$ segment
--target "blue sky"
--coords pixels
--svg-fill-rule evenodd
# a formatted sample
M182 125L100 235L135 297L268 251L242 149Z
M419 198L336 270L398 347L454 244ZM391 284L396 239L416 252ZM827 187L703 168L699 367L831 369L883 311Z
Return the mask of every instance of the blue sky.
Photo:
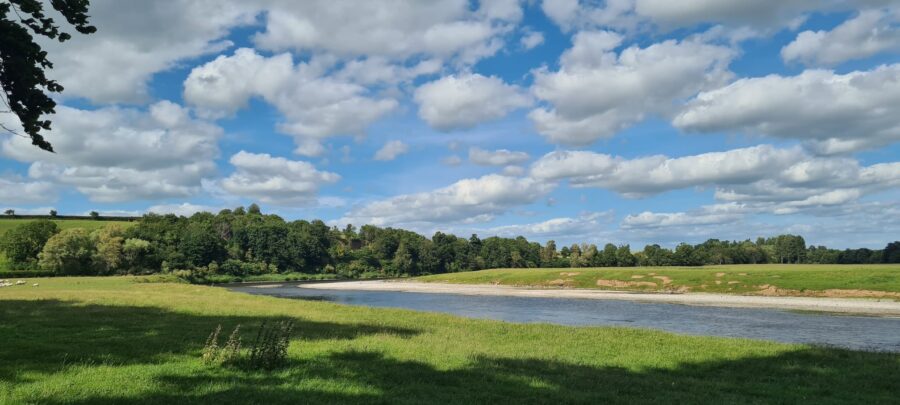
M203 2L167 0L163 6L136 1L93 1L91 15L99 33L46 47L57 66L52 75L66 87L49 138L59 153L50 155L9 134L0 134L0 206L22 212L140 214L148 211L183 214L255 203L288 219L320 218L334 225L370 223L435 233L523 236L540 241L643 244L719 239L744 239L790 232L803 234L810 243L841 247L881 247L900 230L900 9L886 1L863 2L786 0L773 5L724 0L714 9L700 1L622 0L602 2L563 0L534 1L336 2L283 2L279 0Z

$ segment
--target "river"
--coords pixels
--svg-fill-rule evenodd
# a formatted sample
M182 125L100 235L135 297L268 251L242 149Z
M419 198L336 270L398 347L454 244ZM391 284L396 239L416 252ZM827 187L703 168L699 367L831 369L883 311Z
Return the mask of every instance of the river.
M375 291L311 289L285 284L276 287L242 286L230 286L230 290L256 294L310 300L323 300L343 304L374 307L400 308L421 311L439 312L468 317L526 323L536 322L580 326L618 326L648 328L683 334L761 339L790 343L805 343L857 349L900 352L900 318L854 316L819 313L804 313L773 309L712 307L610 300L559 298L544 298Z

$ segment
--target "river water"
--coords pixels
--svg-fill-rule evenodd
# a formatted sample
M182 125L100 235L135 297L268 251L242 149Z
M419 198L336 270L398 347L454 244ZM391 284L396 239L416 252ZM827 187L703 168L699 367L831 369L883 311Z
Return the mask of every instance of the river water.
M684 334L761 339L791 343L807 343L857 349L900 352L900 318L867 317L813 313L803 313L772 309L712 307L610 300L492 296L475 296L450 294L309 289L287 284L277 287L260 288L248 286L231 286L231 290L249 293L307 300L322 300L349 305L397 308L453 314L459 316L525 323L537 322L581 326L618 326L648 328Z

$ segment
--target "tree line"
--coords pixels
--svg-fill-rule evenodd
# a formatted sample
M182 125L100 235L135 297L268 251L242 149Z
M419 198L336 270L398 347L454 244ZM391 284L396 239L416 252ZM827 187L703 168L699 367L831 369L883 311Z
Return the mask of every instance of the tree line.
M343 229L328 226L321 220L286 221L277 215L266 215L254 204L247 208L225 209L216 214L202 212L189 216L147 214L129 225L111 224L94 231L77 228L60 230L56 223L46 219L30 221L8 231L0 240L0 247L13 269L39 269L63 275L92 275L172 273L198 278L217 275L242 276L275 273L317 273L349 278L432 274L496 268L669 266L694 266L714 264L817 263L865 264L874 263L900 263L900 242L889 243L884 250L858 249L839 250L807 245L800 235L788 235L740 241L708 240L699 244L683 243L671 250L653 243L634 253L629 245L606 244L601 248L593 244L575 244L559 248L552 239L543 245L520 236L515 238L491 237L483 239L474 234L467 239L437 231L431 238L407 230L366 225L358 229L349 224Z

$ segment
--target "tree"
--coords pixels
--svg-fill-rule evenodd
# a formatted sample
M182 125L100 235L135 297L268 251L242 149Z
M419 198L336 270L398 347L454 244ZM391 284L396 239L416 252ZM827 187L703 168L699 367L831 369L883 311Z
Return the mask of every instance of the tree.
M15 210L11 209L8 209L4 211L4 214L10 216L14 216L15 214Z
M409 250L404 242L401 242L394 255L392 262L397 271L402 274L414 274L413 266L414 266L413 258Z
M546 246L541 249L541 266L546 267L551 267L556 260L557 253L557 249L556 244L554 240L550 240L546 242Z
M50 210L49 212L49 216L52 218L56 218L57 216L57 211L55 210Z
M99 219L100 214L96 211L91 211L89 214L91 218L95 220L98 219Z
M96 250L93 262L98 269L103 274L111 274L120 269L124 263L124 256L125 228L120 224L111 224L94 232L92 235L95 239Z
M616 256L616 262L617 266L622 267L630 267L634 266L636 261L634 257L630 251L630 246L626 244L621 246L617 248L615 256Z
M122 249L124 262L122 267L128 269L150 269L155 265L150 260L151 246L150 242L140 239L130 238L125 240Z
M46 77L45 69L53 69L53 64L47 59L47 53L34 41L32 33L62 42L72 38L70 34L61 31L54 20L44 14L43 5L47 3L37 0L12 0L0 4L0 54L0 84L3 90L2 100L4 112L16 114L26 135L30 138L33 145L48 151L53 151L52 145L44 139L41 131L51 130L51 121L42 119L42 115L55 113L56 102L44 92L60 92L64 89L59 83ZM95 32L96 28L89 25L87 12L89 0L53 0L48 3L58 12L80 33L87 34ZM15 131L4 126L3 129L15 133Z
M92 261L95 251L95 246L89 232L80 228L74 228L61 231L48 240L39 256L40 268L65 275L88 274L92 273Z
M884 249L882 253L882 262L887 263L900 263L900 241L895 241L888 244Z
M8 260L15 265L22 266L36 261L39 254L48 240L59 231L57 224L45 219L31 221L9 230L0 240L0 251L3 251Z
M247 213L250 214L261 214L261 210L259 206L255 203L252 203L247 209Z
M603 251L599 255L598 261L600 266L607 267L615 267L617 264L617 258L616 256L617 250L616 246L608 242L604 247Z

